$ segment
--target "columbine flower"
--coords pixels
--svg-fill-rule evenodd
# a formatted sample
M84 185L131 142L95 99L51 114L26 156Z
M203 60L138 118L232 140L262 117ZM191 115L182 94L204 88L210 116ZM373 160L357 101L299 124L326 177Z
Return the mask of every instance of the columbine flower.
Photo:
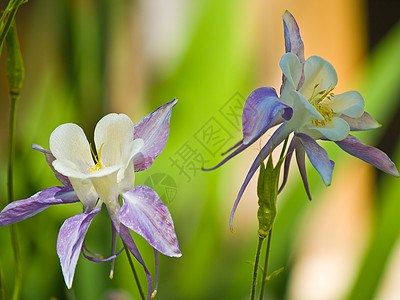
M83 212L66 220L60 230L57 242L57 251L67 287L71 288L78 258L81 250L85 257L93 261L106 261L115 259L115 235L118 234L131 252L142 265L148 278L149 298L152 290L152 278L131 236L129 228L141 235L155 250L172 257L181 256L170 213L155 191L146 186L134 186L135 171L145 170L152 165L153 161L162 151L168 139L171 111L178 100L174 100L162 106L134 125L128 116L121 114L108 114L99 121L94 132L94 138L97 155L95 155L83 131L79 126L70 123L61 125L54 130L50 137L50 152L37 145L32 147L44 153L47 161L63 187L52 187L39 192L28 199L16 201L6 206L0 214L0 226L5 226L28 218L54 204L81 202L83 206ZM94 258L85 253L84 237L93 218L101 209L104 202L112 222L113 242L113 253L109 259ZM120 204L120 196L122 200L122 208Z
M365 145L348 132L353 131L374 129L380 126L364 109L364 101L360 93L351 91L340 94L335 94L334 89L337 83L337 74L332 65L321 57L313 56L304 61L304 46L300 36L298 25L292 15L287 10L283 16L286 54L282 56L280 64L283 74L283 80L279 98L274 88L264 87L254 90L247 98L242 115L243 139L228 151L234 151L214 168L204 170L212 170L220 166L248 147L261 137L266 131L276 125L281 124L273 134L261 151L264 159L293 132L294 134L288 149L284 167L284 177L280 192L286 183L291 159L295 150L297 163L308 196L311 200L305 168L305 152L313 165L321 176L325 185L330 185L332 177L334 162L330 160L327 153L315 140L321 139L334 142L345 151L389 174L398 177L399 173L395 165L385 153L376 148ZM250 169L240 190L233 207L230 222L231 230L234 213L243 193L252 177L260 165L260 160L257 156Z

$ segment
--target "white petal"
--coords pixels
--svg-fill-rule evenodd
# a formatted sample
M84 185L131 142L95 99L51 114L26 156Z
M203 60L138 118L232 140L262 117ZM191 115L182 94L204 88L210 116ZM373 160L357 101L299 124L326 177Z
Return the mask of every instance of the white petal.
M285 85L289 84L291 89L296 89L300 80L300 78L302 74L302 67L300 62L298 58L295 54L291 53L287 53L282 56L282 57L279 64L281 68L283 73L286 77L286 80Z
M298 131L303 125L315 119L324 120L321 114L317 111L315 107L310 104L299 92L292 92L290 94L292 98L293 106L292 104L293 111L293 115L291 119L285 122L290 126L294 131Z
M113 113L105 116L98 122L95 129L94 136L97 152L99 153L101 147L101 161L104 165L109 166L124 164L124 166L127 162L122 160L130 159L129 158L131 143L134 138L134 125L128 116L124 114L117 114Z
M305 63L304 68L305 76L305 80L303 85L300 91L306 99L310 99L314 90L314 95L318 92L334 88L337 83L337 75L335 70L333 66L329 62L318 56L310 56Z
M310 129L313 129L321 133L322 135L323 136L332 141L339 141L344 139L348 136L350 129L348 123L344 120L338 117L333 117L331 121L326 123L326 125L322 127L313 126L309 126Z
M89 212L94 209L95 206L98 199L98 195L96 192L92 183L89 179L74 178L70 178L71 183L76 193L84 208L84 212Z
M118 200L118 194L119 194L117 182L117 173L119 170L119 168L110 167L109 169L115 171L104 176L98 176L90 178L93 185L100 199L106 204L109 209L114 210L114 208L117 204ZM100 170L92 173L97 173L103 170Z
M50 149L52 153L57 160L69 161L76 166L76 171L84 173L90 167L94 165L91 153L89 144L85 135L82 129L78 125L69 123L58 126L53 132L50 137ZM61 170L56 170L67 177L69 175L63 174Z
M334 96L331 101L327 99L323 101L329 101L329 106L334 112L339 114L343 114L350 117L355 118L361 117L364 111L364 100L362 96L359 92L355 91L350 91Z
M118 173L117 182L121 193L130 190L134 188L134 179L135 181L134 168L133 157L140 152L145 142L141 139L134 139L130 144L128 148L129 150L123 160L126 164L122 167Z

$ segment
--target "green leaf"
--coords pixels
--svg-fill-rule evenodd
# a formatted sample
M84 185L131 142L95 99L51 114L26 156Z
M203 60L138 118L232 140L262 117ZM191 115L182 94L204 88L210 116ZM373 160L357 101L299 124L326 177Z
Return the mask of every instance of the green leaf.
M284 159L282 156L275 167L273 165L272 156L270 155L268 159L267 164L265 166L261 152L260 154L260 171L258 181L257 192L259 199L258 201L259 207L257 214L259 222L259 228L258 233L261 238L265 238L270 231L274 222L277 212L276 207L276 203L280 170L282 163Z
M267 277L265 281L267 282L271 280L272 279L276 278L278 275L284 271L284 267L283 267L279 268L280 269L274 271L268 276Z

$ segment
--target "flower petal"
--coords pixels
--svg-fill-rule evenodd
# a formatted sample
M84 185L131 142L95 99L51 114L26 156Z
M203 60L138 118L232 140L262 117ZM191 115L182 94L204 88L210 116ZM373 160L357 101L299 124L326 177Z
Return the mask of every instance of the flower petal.
M336 144L342 149L352 155L374 166L384 172L396 177L400 177L400 175L395 165L386 154L382 151L374 147L370 146L364 144L355 137L349 134L345 139L340 141L336 141Z
M171 111L178 101L179 100L175 99L163 105L156 110L145 117L134 126L135 127L134 138L137 139L139 138L144 140L144 145L140 152L140 154L134 157L135 172L144 170L150 167L155 159L163 150L168 139Z
M50 149L56 160L62 160L69 161L76 171L83 173L87 173L87 169L94 166L92 155L90 149L89 143L82 129L78 125L70 123L59 125L53 132L50 137ZM64 175L60 170L56 170Z
M355 91L349 91L344 93L336 95L330 100L324 100L329 102L329 106L334 112L339 114L343 114L349 117L356 118L361 117L364 111L364 100L362 96L359 92Z
M375 129L381 126L373 117L366 112L364 112L361 117L357 118L352 118L345 115L341 115L340 117L346 121L348 123L350 127L350 131L362 131L366 130Z
M36 144L32 144L32 149L39 151L43 153L44 153L46 160L48 164L54 173L56 178L61 182L64 186L72 188L72 186L68 177L63 175L54 169L52 162L56 159L52 154L50 151L46 150L42 147L41 146Z
M136 186L133 190L126 192L122 195L124 203L119 213L119 218L122 224L144 237L151 246L163 254L173 257L181 257L176 235L174 229L172 218L167 208L162 202L157 193L147 186Z
M79 200L76 195L72 188L66 187L60 187L52 187L39 192L27 199L15 201L9 204L1 211L0 216L0 226L4 226L12 224L26 219L42 211L52 205L59 204L64 204L78 202Z
M209 168L202 168L203 171L210 171L214 170L218 168L227 162L235 156L243 151L250 146L256 141L254 139L254 141L246 145L243 144L243 141L241 141L229 150L224 153L227 153L232 150L234 149L236 149L232 152L219 163L213 167Z
M120 222L117 212L117 210L113 210L108 207L107 208L114 227L120 237L132 254L138 261L143 267L146 274L147 279L148 283L148 293L147 300L151 300L152 286L152 278L150 273L146 266L142 257L136 245L133 240L131 235L129 229Z
M97 124L94 133L94 140L96 145L97 153L99 154L101 148L101 155L100 159L101 163L108 167L116 165L125 165L132 156L131 153L131 142L133 141L134 133L134 125L130 118L124 114L111 113L103 117Z
M291 131L291 128L287 126L286 121L276 130L268 141L261 150L262 156L265 160L271 152L286 138L287 138ZM233 218L238 205L243 194L255 172L256 172L260 165L260 158L258 154L246 176L244 181L240 189L237 197L235 201L231 212L230 221L230 228L233 232Z
M305 78L304 83L300 90L301 95L302 93L306 99L310 99L313 94L315 95L319 93L327 90L332 89L336 86L337 82L337 74L333 66L329 62L318 56L310 56L306 61L304 66Z
M243 144L247 144L256 140L270 128L282 122L291 118L293 112L291 108L279 101L279 99L274 88L267 87L263 87L255 90L250 94L245 103L242 117L243 129Z
M295 54L299 58L300 62L304 63L305 59L304 58L304 45L300 35L299 27L294 17L290 12L286 10L282 17L283 19L284 27L285 47L286 53L290 52Z
M305 150L310 161L313 166L318 172L322 178L325 185L328 186L331 184L333 168L334 168L334 162L330 160L326 151L313 139L307 135L300 133L296 133L295 136L301 143Z
M289 52L282 56L279 64L283 73L284 78L284 85L281 94L285 94L285 90L297 90L302 74L303 68L299 59L295 54Z
M294 138L295 142L296 156L296 160L298 167L303 183L306 192L309 199L309 200L313 200L310 192L309 187L306 170L305 159L305 150L298 138Z
M344 119L337 117L333 117L331 121L327 122L324 126L320 127L312 125L308 126L307 126L312 132L317 131L324 137L332 141L337 141L342 140L347 137L348 133L349 135L350 128L348 124ZM300 132L309 133L305 129ZM321 137L311 136L315 139L319 138Z
M59 233L57 243L57 251L66 285L70 289L72 285L76 266L85 236L89 226L94 216L99 212L101 208L94 210L89 213L84 213L76 215L66 220L61 227Z

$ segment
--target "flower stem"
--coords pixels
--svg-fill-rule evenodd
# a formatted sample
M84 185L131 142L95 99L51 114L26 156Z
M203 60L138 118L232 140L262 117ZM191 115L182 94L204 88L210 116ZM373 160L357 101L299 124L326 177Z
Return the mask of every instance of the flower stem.
M125 251L127 255L128 260L134 276L136 283L137 286L142 299L142 300L146 300L146 298L143 290L140 283L139 277L135 268L131 257L130 252L128 248L125 243L123 243L124 245Z
M257 276L259 261L262 245L264 238L260 237L259 237L257 246L257 250L255 260L253 274L252 288L251 291L250 299L253 300L255 299L256 290L257 280Z
M268 266L270 253L270 249L272 236L272 227L268 235L268 239L266 253L265 259L263 276L261 284L261 288L259 300L262 300L267 279Z
M24 3L25 0L10 0L6 8L2 14L0 21L0 55L1 53L2 47L7 35L9 30L12 25L15 16L18 9L20 5Z
M15 139L16 117L16 109L21 89L24 76L23 62L18 40L17 32L14 24L12 21L6 36L7 56L7 76L9 81L11 104L10 112L9 135L8 169L7 174L7 189L8 203L14 202L13 179L13 172L15 153ZM18 240L17 228L15 224L10 226L11 234L11 242L14 256L15 272L15 278L13 294L12 300L18 300L20 292L22 276L21 267L20 252ZM21 4L17 0L18 6ZM10 8L13 12L14 7ZM16 9L14 13L15 16Z

